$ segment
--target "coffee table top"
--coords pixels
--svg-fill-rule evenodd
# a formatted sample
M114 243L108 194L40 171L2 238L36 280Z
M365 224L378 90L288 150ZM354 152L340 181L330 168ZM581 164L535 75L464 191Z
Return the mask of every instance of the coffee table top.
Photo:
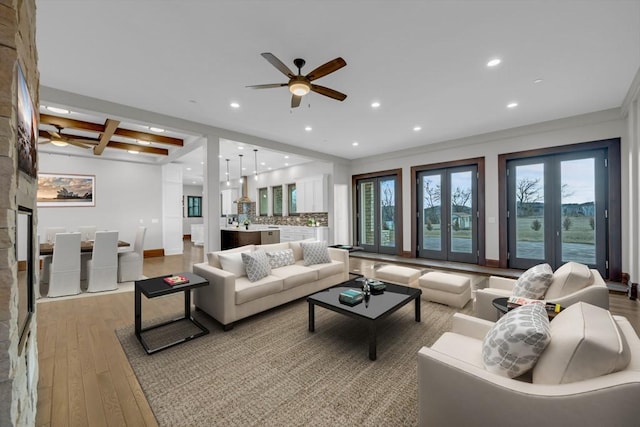
M344 304L339 301L339 294L348 289L354 289L361 290L362 282L358 281L354 279L325 290L316 293L308 297L306 301L325 307L330 308L335 311L347 313L360 317L374 320L392 312L397 308L405 304L409 301L420 297L422 290L385 282L386 288L381 294L371 294L368 302L364 301L354 306Z
M141 291L147 298L152 298L194 288L208 285L208 281L205 279L191 272L183 272L179 273L175 273L158 277L140 280L135 281L135 287ZM168 285L163 279L166 277L176 276L174 275L180 275L185 277L190 281L186 283L178 285Z

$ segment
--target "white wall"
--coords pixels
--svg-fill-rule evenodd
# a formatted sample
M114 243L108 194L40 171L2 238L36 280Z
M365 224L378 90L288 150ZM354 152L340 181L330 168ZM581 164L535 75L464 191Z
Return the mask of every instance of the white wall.
M498 155L526 150L612 138L621 137L624 146L627 133L625 121L622 117L619 108L570 118L557 120L509 130L426 146L420 148L352 161L352 171L354 175L391 169L402 168L403 218L403 251L411 251L411 188L413 184L410 179L411 167L455 160L479 157L485 157L485 198L486 210L485 215L486 237L485 247L487 259L498 260L499 256ZM623 212L623 236L627 231L625 227L627 212ZM622 195L627 193L627 184L623 181ZM624 158L622 176L626 176L626 166ZM623 271L627 271L628 266L623 262Z
M183 213L183 235L190 234L191 232L190 230L191 224L203 224L203 217L195 217L191 218L187 217L187 196L196 196L203 197L203 186L199 185L183 185L183 200L184 204Z
M119 230L119 239L133 243L137 229L141 224L147 227L144 249L162 249L162 209L161 166L87 158L83 158L52 154L39 153L39 172L44 173L52 173L94 175L96 186L95 196L96 207L72 207L38 208L38 234L44 237L44 230L48 227L64 226L69 231L77 231L77 226L96 225L99 230Z

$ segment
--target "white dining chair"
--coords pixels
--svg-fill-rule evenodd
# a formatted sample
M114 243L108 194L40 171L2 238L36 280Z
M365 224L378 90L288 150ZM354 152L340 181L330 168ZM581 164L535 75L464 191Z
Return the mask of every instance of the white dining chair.
M50 265L52 261L52 255L46 255L42 257L42 266L41 283L48 283L50 274ZM45 229L45 234L46 242L51 244L55 243L56 234L61 233L66 233L66 227L50 227Z
M94 240L96 235L97 227L95 226L80 226L79 225L78 230L81 234L81 240L84 241Z
M95 233L95 239L92 253L92 257L87 264L87 292L93 292L107 291L117 289L118 254L117 249L118 235L118 231L100 231Z
M143 274L143 258L144 240L146 232L146 227L139 227L137 232L133 250L128 252L120 252L118 255L118 282L125 282L139 280Z
M57 233L52 262L50 266L50 272L48 297L54 297L79 294L81 292L80 285L80 233Z

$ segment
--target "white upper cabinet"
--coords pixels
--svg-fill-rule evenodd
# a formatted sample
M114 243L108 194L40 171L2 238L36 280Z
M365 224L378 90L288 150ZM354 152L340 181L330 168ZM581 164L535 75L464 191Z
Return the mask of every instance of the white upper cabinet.
M297 210L299 213L328 212L327 191L327 175L320 175L302 179L296 182Z
M237 210L236 204L234 203L238 198L239 193L238 189L232 188L234 189L226 189L221 191L222 200L221 205L222 215L233 215L238 213Z

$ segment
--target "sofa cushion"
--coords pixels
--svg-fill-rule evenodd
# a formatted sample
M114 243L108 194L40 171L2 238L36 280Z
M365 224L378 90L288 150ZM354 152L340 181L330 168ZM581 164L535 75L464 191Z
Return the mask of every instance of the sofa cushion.
M248 277L237 278L235 284L235 301L236 305L242 304L250 301L270 295L280 293L283 289L283 279L270 275L255 282L249 281Z
M312 270L317 271L318 279L323 279L330 276L343 273L344 268L344 263L339 261L332 260L330 263L318 264L311 265L306 267ZM299 262L295 265L304 265L304 261Z
M273 252L266 252L269 259L270 266L273 269L286 266L295 264L294 254L292 249L286 249Z
M308 267L297 265L290 265L277 268L272 270L272 275L283 279L283 289L286 290L298 286L310 283L318 280L318 272Z
M532 299L543 299L553 279L553 271L549 265L550 264L539 264L530 268L519 277L514 286L513 296L522 297Z
M432 350L435 350L461 361L468 363L481 369L484 369L482 357L482 340L477 339L461 334L449 332L444 332L431 347Z
M223 270L231 273L238 277L246 276L246 272L242 257L242 253L246 252L236 252L234 253L218 253L217 258L221 266L220 268Z
M308 238L310 239L300 240L302 241L289 242L289 248L293 249L294 254L294 258L296 262L302 260L303 258L303 254L301 244L303 242L312 242L317 240L313 238Z
M570 294L593 284L594 280L593 274L587 265L574 262L568 262L556 270L553 275L553 280L544 298L550 300Z
M568 307L556 316L550 325L552 340L533 370L533 382L543 384L561 384L584 380L619 371L623 369L628 365L631 355L625 338L609 311L583 302L579 302Z
M327 243L326 241L316 241L312 242L302 242L300 245L302 249L304 265L307 266L318 264L330 263L331 259L329 255Z
M256 251L248 253L245 252L241 253L242 261L243 261L247 276L251 282L257 281L267 276L271 273L271 269L269 259L263 249L257 249Z
M222 251L211 252L207 253L207 258L209 265L216 268L223 269L219 260L219 254L227 254L243 252L250 252L255 249L255 245L246 245L241 247L230 249Z
M508 312L493 325L483 340L482 354L484 366L487 371L510 378L518 377L528 371L534 366L549 343L551 339L550 327L547 313L543 304L535 303L519 307Z
M283 242L281 243L265 244L257 246L256 248L259 249L263 249L266 253L284 250L290 248L288 242Z

